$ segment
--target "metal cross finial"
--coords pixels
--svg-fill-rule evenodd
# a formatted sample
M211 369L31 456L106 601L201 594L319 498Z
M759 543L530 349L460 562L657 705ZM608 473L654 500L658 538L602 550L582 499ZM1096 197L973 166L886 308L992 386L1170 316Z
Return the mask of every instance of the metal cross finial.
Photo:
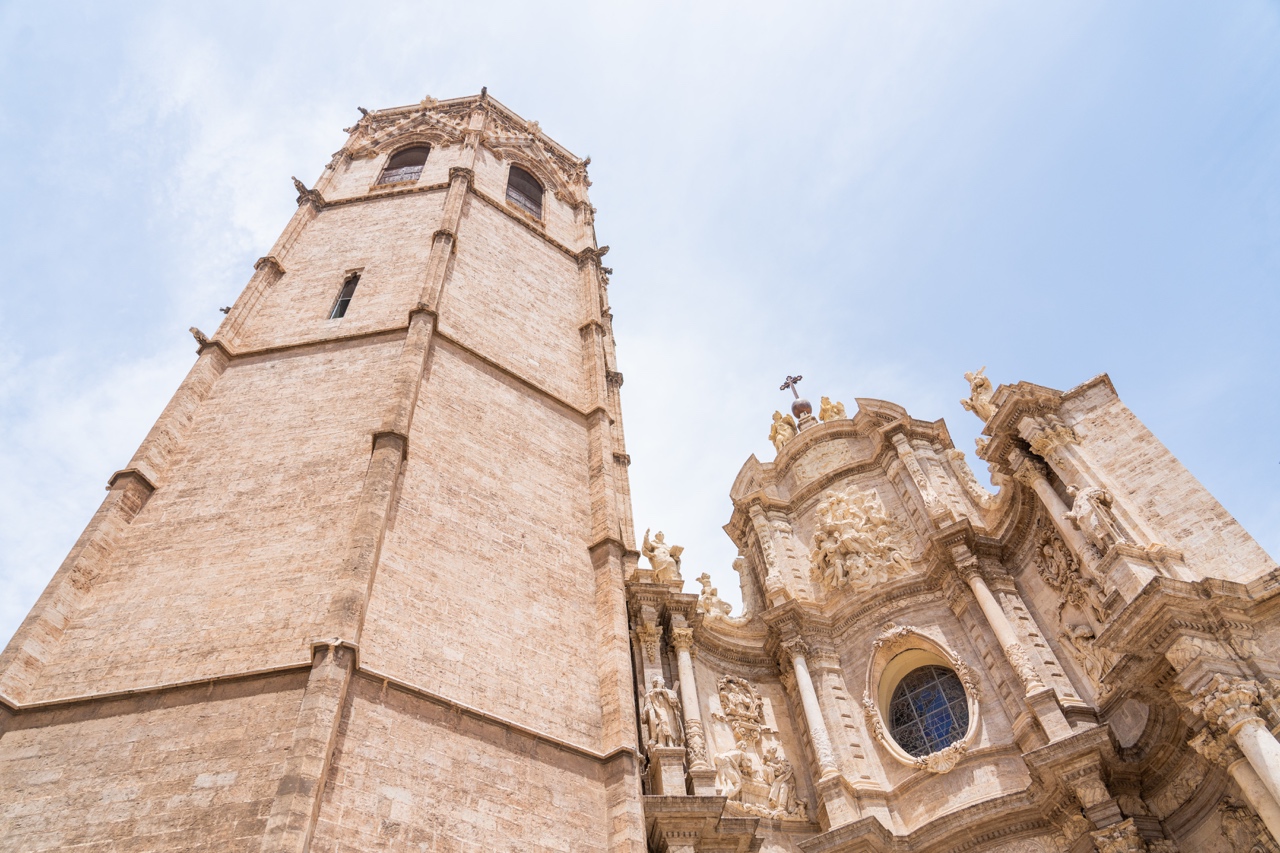
M780 386L780 390L792 390L795 398L799 400L797 385L803 378L801 375L793 376L787 375L785 382Z

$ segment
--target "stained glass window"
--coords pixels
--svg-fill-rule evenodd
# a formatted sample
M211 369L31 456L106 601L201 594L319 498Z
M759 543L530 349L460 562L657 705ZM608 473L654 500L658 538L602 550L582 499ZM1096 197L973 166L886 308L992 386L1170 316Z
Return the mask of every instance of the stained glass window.
M918 757L936 752L964 738L969 724L968 705L963 685L955 673L946 667L929 665L914 669L904 677L895 689L890 703L888 724L894 740L910 755Z

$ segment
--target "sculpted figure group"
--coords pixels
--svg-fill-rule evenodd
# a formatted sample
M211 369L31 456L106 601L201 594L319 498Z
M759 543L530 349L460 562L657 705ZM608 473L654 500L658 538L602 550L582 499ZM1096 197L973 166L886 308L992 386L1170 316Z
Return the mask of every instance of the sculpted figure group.
M908 571L911 565L904 552L898 524L888 516L878 494L873 491L850 493L829 492L819 504L816 513L817 528L810 557L814 575L828 590L848 585L859 589L885 582Z
M776 450L780 451L787 441L796 436L798 428L794 418L790 415L785 415L779 411L775 411L769 437L770 441L774 444Z

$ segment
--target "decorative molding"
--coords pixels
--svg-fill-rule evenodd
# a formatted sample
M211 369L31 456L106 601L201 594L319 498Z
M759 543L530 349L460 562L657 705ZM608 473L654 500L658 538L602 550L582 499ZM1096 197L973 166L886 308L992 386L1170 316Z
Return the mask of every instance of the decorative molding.
M293 184L298 192L297 203L300 207L305 204L309 204L317 211L322 210L326 205L326 201L320 192L315 189L308 189L297 177L292 177Z

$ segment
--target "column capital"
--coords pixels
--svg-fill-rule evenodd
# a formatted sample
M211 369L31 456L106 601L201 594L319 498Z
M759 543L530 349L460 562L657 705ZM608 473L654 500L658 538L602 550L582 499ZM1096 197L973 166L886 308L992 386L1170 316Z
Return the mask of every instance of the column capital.
M473 184L475 175L473 170L465 167L455 166L450 168L449 173L449 178L451 183L459 179L464 180L469 189Z
M1187 742L1197 753L1210 762L1225 767L1229 767L1244 757L1236 746L1226 735L1217 734L1209 727L1205 727L1201 732Z
M693 643L693 629L688 627L672 627L670 637L672 645L679 651L691 651Z
M1010 451L1008 459L1015 480L1027 486L1034 488L1037 483L1047 480L1047 472L1043 463L1031 457L1019 450L1015 449Z
M1223 728L1229 733L1253 719L1262 723L1259 701L1262 693L1261 687L1255 681L1239 678L1228 678L1215 673L1210 681L1197 695L1196 701L1191 705L1192 712L1202 717L1212 726Z
M782 640L779 645L780 650L786 658L788 662L794 663L797 658L805 658L810 652L810 647L804 639L798 636L795 636L790 638Z

